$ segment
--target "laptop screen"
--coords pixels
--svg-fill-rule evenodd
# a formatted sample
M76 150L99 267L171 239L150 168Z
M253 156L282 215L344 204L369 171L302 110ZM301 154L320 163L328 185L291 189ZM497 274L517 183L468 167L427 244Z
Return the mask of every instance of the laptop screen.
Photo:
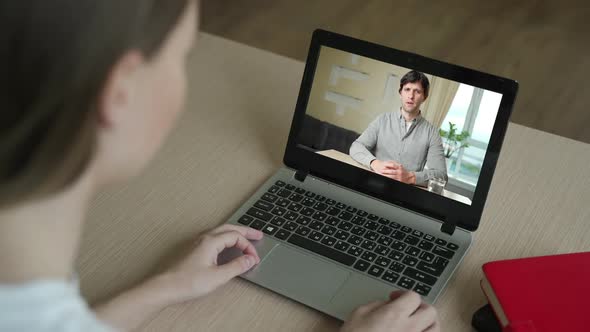
M396 181L468 205L472 203L502 98L502 94L474 86L436 76L429 73L395 65L326 46L321 46L304 118L297 142L299 147L382 176L390 181Z

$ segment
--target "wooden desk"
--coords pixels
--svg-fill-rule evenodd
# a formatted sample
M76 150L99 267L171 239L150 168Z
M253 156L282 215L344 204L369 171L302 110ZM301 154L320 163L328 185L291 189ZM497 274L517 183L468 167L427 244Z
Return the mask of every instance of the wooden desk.
M349 155L333 149L320 151L316 153L326 156L346 163L363 169L370 170L369 168L363 165L355 160ZM466 204L471 205L471 200L468 198L459 194L443 189L443 193L442 195L448 198L456 200L462 202ZM421 189L428 190L428 189L422 186L416 186Z
M91 207L78 263L82 292L91 302L113 295L154 272L178 250L179 245L201 231L222 223L280 166L303 70L303 63L202 33L189 66L191 84L186 112L164 147L143 175L124 186L109 189L98 196ZM590 149L588 145L517 125L510 124L479 230L475 234L473 247L436 304L445 332L470 331L471 314L486 301L480 290L481 266L485 261L526 256L590 250L590 178L588 172ZM144 325L144 331L336 331L340 323L334 319L240 279L236 279L206 298L166 309Z

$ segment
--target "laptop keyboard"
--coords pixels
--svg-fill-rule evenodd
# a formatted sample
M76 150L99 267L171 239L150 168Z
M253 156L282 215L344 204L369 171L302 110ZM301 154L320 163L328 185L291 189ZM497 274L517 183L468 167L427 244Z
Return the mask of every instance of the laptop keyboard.
M459 247L455 244L367 212L278 180L237 222L262 231L269 235L315 253L402 288L413 290L426 297Z

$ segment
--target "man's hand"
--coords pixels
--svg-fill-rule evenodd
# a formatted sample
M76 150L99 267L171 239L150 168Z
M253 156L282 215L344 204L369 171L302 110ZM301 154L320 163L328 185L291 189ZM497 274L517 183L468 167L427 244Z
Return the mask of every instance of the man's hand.
M191 253L173 269L166 273L178 288L179 294L183 294L181 301L194 299L207 294L239 275L243 274L259 263L260 259L254 247L249 240L261 240L263 233L252 228L225 224L199 236ZM225 248L238 247L245 254L223 265L217 265L217 257Z
M440 332L440 324L439 324L436 310L431 306L422 302L420 296L413 292L398 291L390 293L390 301L378 301L367 304L356 309L342 327L341 332L433 332Z
M393 161L381 161L376 159L371 162L370 166L375 172L379 174L401 182L409 184L416 184L416 177L414 172L410 172L405 169L400 163Z

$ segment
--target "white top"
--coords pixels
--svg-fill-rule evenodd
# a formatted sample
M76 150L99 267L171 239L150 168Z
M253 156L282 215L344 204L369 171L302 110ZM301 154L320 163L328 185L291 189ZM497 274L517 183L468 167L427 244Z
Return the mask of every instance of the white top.
M37 281L16 285L10 285L0 284L0 332L24 331L33 332L114 332L114 330L101 323L89 308L80 294L76 283L68 283L64 281Z

